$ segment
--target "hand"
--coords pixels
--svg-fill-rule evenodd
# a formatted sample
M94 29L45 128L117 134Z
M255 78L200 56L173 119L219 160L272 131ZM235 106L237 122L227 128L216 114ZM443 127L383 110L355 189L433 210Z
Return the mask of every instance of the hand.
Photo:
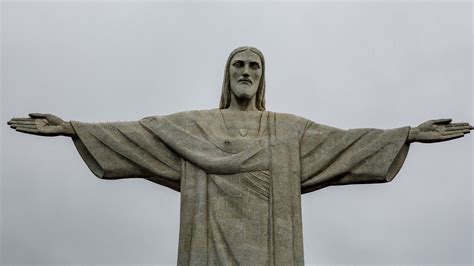
M7 122L9 126L17 131L30 134L44 136L57 136L61 135L72 136L73 130L69 122L65 122L60 118L54 115L50 114L30 113L30 118L14 118Z
M463 137L465 134L469 134L473 127L468 123L451 123L452 119L439 119L437 120L430 120L425 122L414 128L411 128L409 133L408 142L415 142L430 143L446 141Z

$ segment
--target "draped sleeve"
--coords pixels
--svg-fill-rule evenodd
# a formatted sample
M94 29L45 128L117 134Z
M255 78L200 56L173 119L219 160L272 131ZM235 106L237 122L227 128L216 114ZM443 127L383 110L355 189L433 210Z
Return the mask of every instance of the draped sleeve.
M302 194L332 185L339 185L389 182L394 178L400 169L407 155L409 146L406 142L410 127L405 127L387 130L373 129L360 129L342 130L308 121L300 141L301 183Z
M179 191L179 185L181 174L181 158L171 150L154 134L145 126L142 123L150 118L146 118L139 121L133 122L93 123L86 123L70 121L77 135L73 140L76 147L82 158L89 168L97 177L105 179L138 178L144 178L156 183L166 186Z

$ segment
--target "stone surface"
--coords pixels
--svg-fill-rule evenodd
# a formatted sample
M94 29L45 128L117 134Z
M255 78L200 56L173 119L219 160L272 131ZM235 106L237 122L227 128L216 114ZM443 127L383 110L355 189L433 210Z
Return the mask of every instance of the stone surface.
M33 113L29 118L14 118L7 123L19 132L45 136L70 136L90 170L99 178L112 179L141 177L181 192L181 212L178 265L236 264L251 265L300 265L304 263L300 195L333 185L388 182L394 178L406 157L410 142L432 143L462 137L473 129L468 123L451 123L450 119L430 120L414 128L406 127L388 130L372 129L343 130L319 124L293 115L265 111L265 62L261 52L251 47L239 47L230 54L226 66L219 109L183 112L165 116L151 116L136 122L98 123L66 122L54 115Z

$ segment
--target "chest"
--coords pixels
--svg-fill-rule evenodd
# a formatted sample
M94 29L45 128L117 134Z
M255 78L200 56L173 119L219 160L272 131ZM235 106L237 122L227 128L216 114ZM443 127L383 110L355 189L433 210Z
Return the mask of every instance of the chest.
M221 112L222 119L225 130L228 135L233 138L247 139L256 138L260 134L264 133L265 131L264 125L262 125L262 112Z

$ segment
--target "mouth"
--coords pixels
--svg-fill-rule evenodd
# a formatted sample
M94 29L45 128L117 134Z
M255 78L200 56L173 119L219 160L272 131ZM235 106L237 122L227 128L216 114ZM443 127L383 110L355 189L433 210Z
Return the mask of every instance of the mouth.
M249 79L243 78L241 79L240 80L239 78L238 83L243 83L251 85L252 83L253 82Z

